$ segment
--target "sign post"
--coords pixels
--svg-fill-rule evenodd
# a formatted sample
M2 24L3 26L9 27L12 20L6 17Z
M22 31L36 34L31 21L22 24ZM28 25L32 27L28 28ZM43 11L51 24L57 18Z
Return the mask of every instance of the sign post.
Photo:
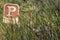
M20 27L19 24L18 20L19 21L18 17L19 15L19 6L16 4L8 4L10 3L6 4L5 3L4 7L3 20L4 23L8 24L8 28L10 28L11 28L12 32L13 37L12 35L11 39L16 39L16 34L15 36L16 33L14 29L13 31L13 27L12 24L18 24L16 25ZM10 29L6 30L8 31ZM13 35L13 33L14 33L14 34Z

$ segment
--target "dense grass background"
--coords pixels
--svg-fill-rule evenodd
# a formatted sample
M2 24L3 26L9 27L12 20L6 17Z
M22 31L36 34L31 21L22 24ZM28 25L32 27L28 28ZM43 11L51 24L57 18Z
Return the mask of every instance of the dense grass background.
M0 40L60 40L60 11L59 13L60 9L60 0L0 0ZM3 10L4 4L6 4L7 3L13 3L18 4L20 8L19 11L19 16L20 14L19 19L19 21L20 29L19 26L12 24L11 23L11 28L8 27L8 24L3 23L2 19L3 21ZM32 30L35 29L40 31L37 33L37 34Z

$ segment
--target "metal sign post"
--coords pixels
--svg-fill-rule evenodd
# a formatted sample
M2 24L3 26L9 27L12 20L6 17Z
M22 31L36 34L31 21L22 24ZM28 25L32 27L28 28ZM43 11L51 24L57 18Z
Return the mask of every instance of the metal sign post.
M4 5L4 9L3 18L3 22L7 24L8 24L8 28L9 28L7 31L7 33L10 28L12 32L12 35L15 35L13 36L11 36L11 40L16 38L16 35L13 33L16 33L14 29L13 31L13 25L11 24L17 24L18 27L19 25L18 26L19 22L18 24L19 18L18 20L19 12L19 6L16 4L14 4L8 3Z

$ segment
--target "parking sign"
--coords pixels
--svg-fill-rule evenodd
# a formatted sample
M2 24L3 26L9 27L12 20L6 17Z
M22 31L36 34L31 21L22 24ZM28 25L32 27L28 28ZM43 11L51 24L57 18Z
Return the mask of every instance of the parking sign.
M12 21L14 24L18 22L19 10L19 6L16 4L8 4L10 3L6 4L5 3L4 8L3 19L4 17L3 22L8 23Z

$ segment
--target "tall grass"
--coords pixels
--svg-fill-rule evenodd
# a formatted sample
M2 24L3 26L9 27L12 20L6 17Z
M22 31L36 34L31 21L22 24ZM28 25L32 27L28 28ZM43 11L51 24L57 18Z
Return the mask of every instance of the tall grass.
M0 36L1 40L59 40L60 38L60 16L59 14L60 12L57 10L60 10L59 7L60 9L60 6L58 6L58 0L57 1L55 0L56 1L52 0L1 0L0 7L0 31L1 29L0 33L1 35ZM11 24L9 27L9 24L6 24L2 22L3 16L2 17L3 13L3 7L5 3L14 3L18 4L20 8L19 11L19 22L20 28L18 25L14 24ZM36 33L35 31L36 30L37 30L40 31ZM36 29L34 30L32 29ZM60 3L59 2L59 4L60 4Z

